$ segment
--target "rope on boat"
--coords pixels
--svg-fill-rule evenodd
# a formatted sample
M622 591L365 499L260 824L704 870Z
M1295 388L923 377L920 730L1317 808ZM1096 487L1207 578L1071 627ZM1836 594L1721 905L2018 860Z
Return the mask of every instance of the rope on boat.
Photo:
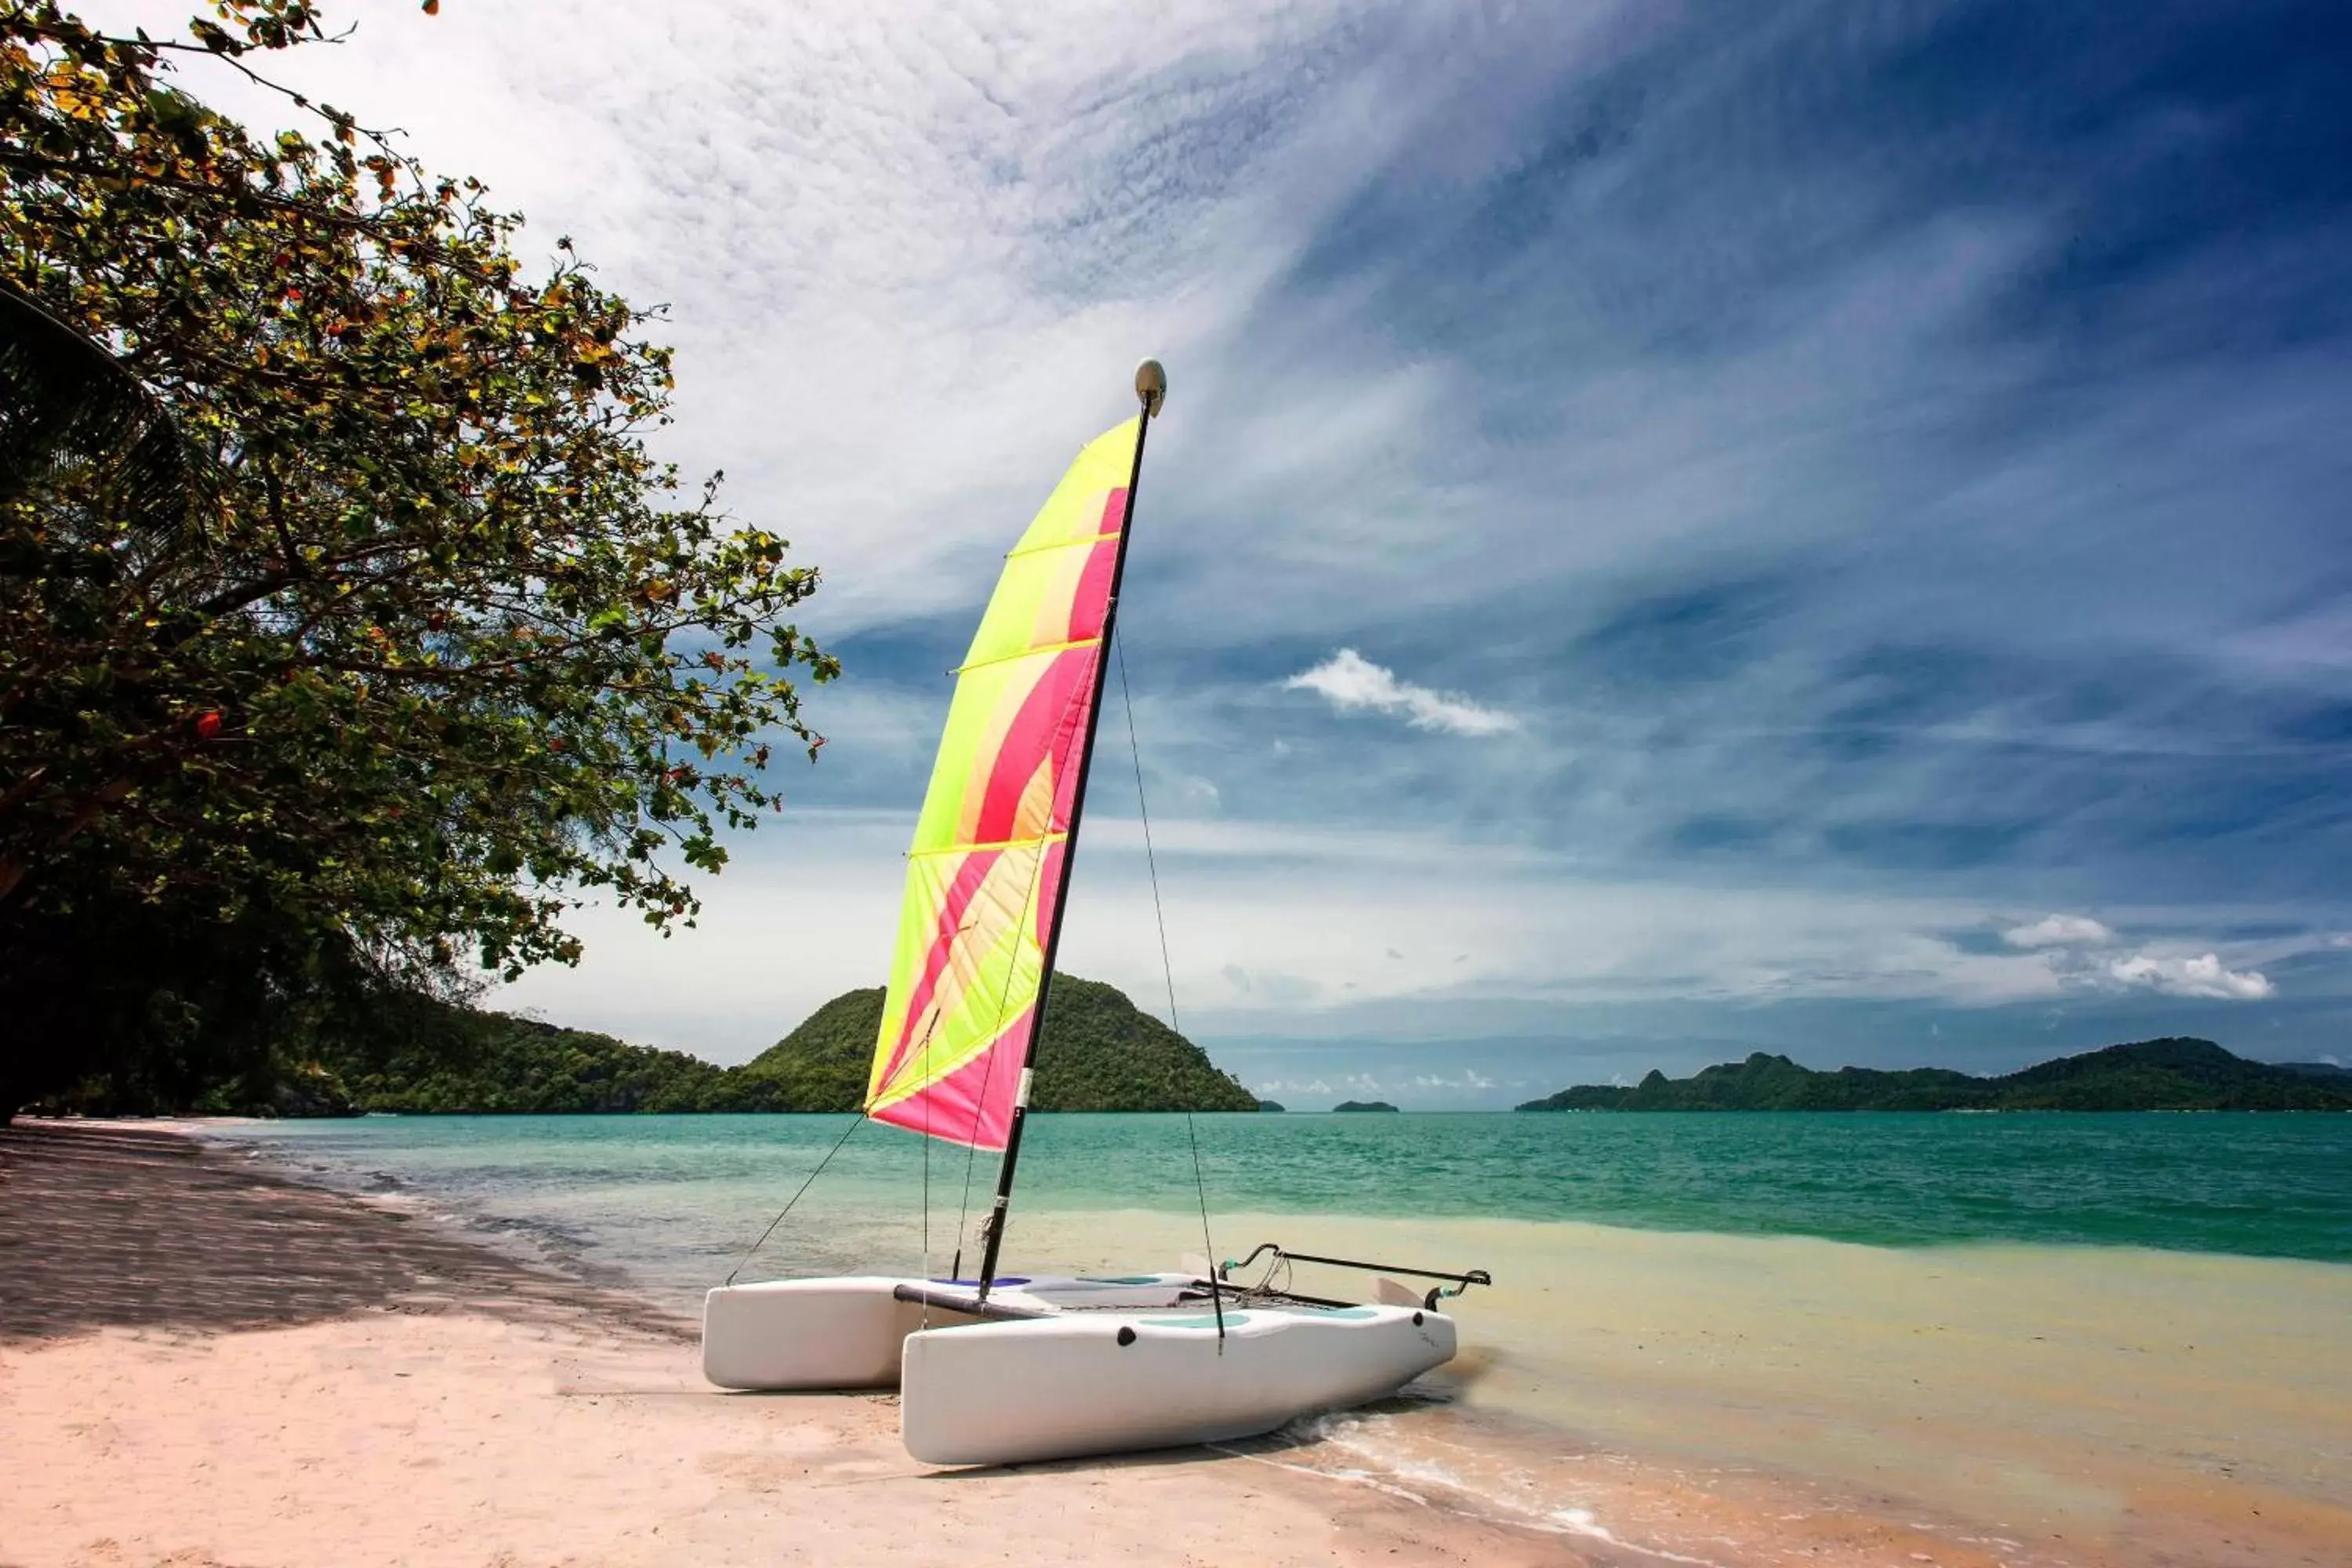
M762 1246L848 1140L867 1119L862 1110L783 1207L774 1217L726 1278L725 1285L731 1286L741 1270Z
M1169 946L1158 881L1129 686L1124 655L1124 639L1113 637L1139 799L1139 811L1147 855L1147 865L1165 978L1171 1031L1181 1035ZM1202 1222L1205 1258L1213 1260L1215 1257L1193 1116L1188 1106L1184 1113ZM1220 1355L1226 1337L1221 1289L1213 1268L1210 1276L1212 1303L1217 1329Z

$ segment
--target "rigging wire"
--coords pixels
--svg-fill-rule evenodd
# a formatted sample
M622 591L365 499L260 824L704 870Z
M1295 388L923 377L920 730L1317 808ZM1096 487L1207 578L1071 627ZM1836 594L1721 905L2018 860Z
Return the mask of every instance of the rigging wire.
M848 1140L868 1119L861 1110L845 1131L763 1231L726 1278L725 1285L731 1286L742 1268L766 1242L777 1227Z
M924 1125L922 1131L922 1191L920 1244L922 1274L927 1285L929 1279L929 1211L931 1152L930 1098L927 1093L924 1098ZM938 1015L934 1012L931 1024L926 1030L920 1052L921 1070L928 1079L929 1073L931 1043L936 1032ZM928 1287L920 1315L921 1326L928 1330L929 1308Z
M1159 889L1131 695L1124 656L1124 639L1113 636L1138 793L1139 816L1147 855L1147 868L1152 894L1169 1005L1171 1029L1181 1036L1164 914ZM1188 1106L1184 1114L1202 1222L1205 1255L1210 1261L1209 1277L1221 1353L1225 1334L1221 1289L1216 1277L1215 1257L1193 1116Z

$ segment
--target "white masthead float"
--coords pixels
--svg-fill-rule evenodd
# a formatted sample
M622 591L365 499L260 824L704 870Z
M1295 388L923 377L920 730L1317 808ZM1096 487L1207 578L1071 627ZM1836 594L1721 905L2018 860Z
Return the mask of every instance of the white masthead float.
M724 1388L768 1390L900 1386L903 1441L915 1458L942 1464L1006 1463L1236 1438L1268 1431L1298 1415L1376 1399L1453 1357L1456 1335L1438 1303L1486 1276L1402 1269L1261 1247L1240 1265L1105 1278L997 1274L1081 813L1147 433L1167 390L1162 367L1146 359L1135 374L1139 414L1086 445L1011 553L963 664L909 855L906 893L864 1116L969 1148L1003 1152L976 1278L928 1279L872 1276L727 1284L707 1294L703 1339L705 1376ZM1418 1275L1450 1284L1422 1296L1383 1278L1368 1305L1276 1290L1292 1261ZM1269 1254L1272 1259L1254 1287L1230 1276Z

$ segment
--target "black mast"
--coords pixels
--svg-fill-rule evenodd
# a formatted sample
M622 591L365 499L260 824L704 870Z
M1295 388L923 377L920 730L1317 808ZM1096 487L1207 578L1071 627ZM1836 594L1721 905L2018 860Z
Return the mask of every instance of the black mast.
M1142 406L1116 552L1108 598L1097 646L1096 680L1082 736L1077 774L1052 921L1044 950L1039 986L992 1209L983 1225L985 1247L979 1274L979 1299L984 1302L993 1282L1023 1134L1032 1081L1032 1068L1042 1035L1062 928L1067 909L1066 895L1075 858L1098 717L1105 692L1108 656L1113 634L1148 429L1164 397L1166 377L1158 361L1146 359L1136 371L1136 391Z

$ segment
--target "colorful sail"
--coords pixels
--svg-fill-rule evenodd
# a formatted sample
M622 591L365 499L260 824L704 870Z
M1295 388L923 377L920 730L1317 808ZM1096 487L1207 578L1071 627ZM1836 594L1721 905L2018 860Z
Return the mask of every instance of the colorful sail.
M909 858L905 897L866 1108L871 1117L950 1142L994 1150L1004 1147L1034 1015L1101 662L1102 646L1140 426L1139 418L1122 424L1086 446L1012 552L961 668Z

